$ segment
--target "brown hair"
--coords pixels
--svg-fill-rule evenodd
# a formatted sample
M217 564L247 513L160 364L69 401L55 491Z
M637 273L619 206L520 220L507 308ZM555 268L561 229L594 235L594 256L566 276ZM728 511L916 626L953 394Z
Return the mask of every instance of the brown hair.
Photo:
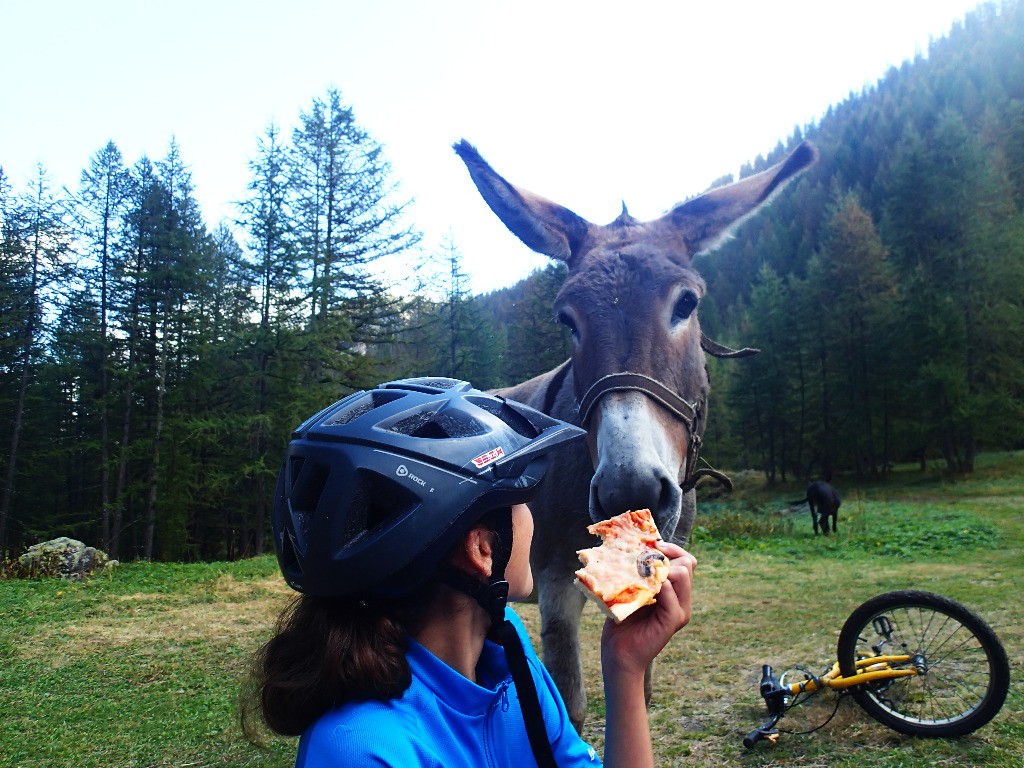
M324 713L347 702L374 699L385 700L401 696L411 682L411 673L406 659L407 637L417 629L433 604L437 588L435 583L398 602L360 601L349 598L298 596L280 616L274 636L254 656L247 685L242 689L241 712L243 730L251 741L259 741L260 720L276 733L288 736L300 735Z
M409 636L417 634L436 605L441 583L435 573L422 587L399 599L298 596L282 613L277 622L275 635L255 653L240 701L243 732L252 742L260 742L261 722L279 735L292 736L300 735L325 713L348 702L399 698L411 683L411 673L406 657ZM511 551L511 541L500 541L495 530L497 515L511 515L510 508L504 507L486 512L474 525L486 527L495 537L495 548Z

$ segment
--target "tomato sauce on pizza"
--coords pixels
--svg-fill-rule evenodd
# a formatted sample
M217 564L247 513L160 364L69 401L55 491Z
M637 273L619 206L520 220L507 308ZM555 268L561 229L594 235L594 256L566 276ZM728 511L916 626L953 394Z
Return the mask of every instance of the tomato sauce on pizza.
M587 530L603 539L600 546L577 551L578 556L584 567L576 571L576 585L611 618L618 623L641 607L654 603L668 574L669 560L654 544L662 539L649 509L629 511L589 526Z

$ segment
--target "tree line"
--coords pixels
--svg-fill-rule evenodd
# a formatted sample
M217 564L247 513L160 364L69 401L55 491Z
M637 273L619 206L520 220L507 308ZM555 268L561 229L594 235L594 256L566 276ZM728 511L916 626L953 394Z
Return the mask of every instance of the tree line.
M126 162L113 141L95 152L75 189L52 189L44 168L21 190L0 174L0 438L0 556L52 535L68 534L95 542L114 557L182 560L240 557L268 550L269 507L284 446L298 420L351 391L408 375L450 375L489 389L523 380L564 362L572 345L550 308L566 271L555 263L513 287L474 297L453 242L424 248L381 147L362 128L336 88L311 103L288 132L272 123L258 139L234 220L208 228L196 203L188 166L174 141L163 159ZM882 476L894 462L940 460L953 472L971 471L978 450L1020 446L1024 428L1024 311L1024 53L1024 12L1019 2L980 8L921 57L892 71L741 171L758 172L804 137L815 141L822 156L817 166L719 250L696 261L709 286L699 312L704 330L721 342L763 349L745 361L710 361L713 402L704 455L718 466L762 469L768 481L845 472ZM416 286L390 284L379 260L399 254L418 261Z
M427 313L427 302L400 298L369 268L379 258L413 249L420 237L409 224L381 148L358 124L334 88L302 112L287 141L273 124L257 141L245 197L237 206L237 219L208 230L194 198L191 175L174 141L163 160L126 163L114 141L95 152L74 190L53 190L44 169L21 191L0 173L0 419L6 441L0 452L0 554L52 533L73 533L97 543L113 556L174 559L237 557L265 550L269 504L284 443L300 418L348 392L412 370L391 355L403 332L431 346L440 315Z

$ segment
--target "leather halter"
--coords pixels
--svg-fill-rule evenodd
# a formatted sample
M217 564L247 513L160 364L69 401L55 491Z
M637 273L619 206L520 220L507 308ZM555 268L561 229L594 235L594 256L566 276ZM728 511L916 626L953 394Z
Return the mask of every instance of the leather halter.
M727 475L710 467L695 468L701 446L707 407L704 397L691 404L673 390L654 378L636 372L618 372L601 377L593 384L579 401L577 407L580 425L586 428L593 408L604 395L614 391L637 391L656 401L685 424L689 437L689 442L681 487L684 492L692 491L701 477L710 477L721 483L729 490L733 489L732 481ZM700 343L703 350L714 357L729 359L743 358L757 354L761 350L750 348L735 350L713 341L701 333ZM560 372L562 378L571 366L571 361Z
M586 428L593 408L604 395L614 391L638 391L662 405L685 425L689 436L689 442L683 476L680 486L684 492L692 491L701 477L707 476L716 479L732 491L732 482L726 475L710 467L695 468L702 442L703 422L706 417L706 402L702 398L690 404L675 392L657 380L643 374L632 372L618 372L601 377L588 390L578 404L580 424Z
M597 380L587 391L578 404L581 425L586 426L593 408L602 396L613 391L639 391L657 401L685 423L689 431L694 432L695 420L699 418L702 402L698 400L691 404L659 381L643 374L630 372L621 372L607 375Z

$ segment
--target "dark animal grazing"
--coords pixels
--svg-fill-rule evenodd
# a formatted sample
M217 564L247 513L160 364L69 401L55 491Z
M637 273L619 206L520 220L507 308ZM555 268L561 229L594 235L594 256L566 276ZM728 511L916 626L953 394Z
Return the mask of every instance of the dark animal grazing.
M809 484L805 497L789 503L796 504L807 503L810 510L814 533L818 534L820 522L821 531L825 536L829 535L829 518L831 517L831 532L837 532L837 513L841 503L841 499L837 490L826 481L814 481Z
M661 218L642 223L625 212L607 226L593 225L566 208L520 188L498 175L466 141L454 145L483 198L508 229L535 251L565 262L570 270L553 306L557 318L573 334L572 358L555 369L499 393L588 428L587 442L555 452L542 493L532 504L536 528L531 554L540 611L543 658L566 702L572 722L579 728L587 714L580 659L579 620L586 598L572 583L579 562L575 551L595 545L585 526L629 509L650 508L663 536L686 543L693 524L696 505L694 487L701 476L718 474L698 466L697 457L707 418L709 384L705 368L705 353L728 357L753 353L731 351L706 339L700 331L697 309L706 284L690 264L695 253L708 250L816 158L814 147L802 143L787 159L768 170L677 205Z

